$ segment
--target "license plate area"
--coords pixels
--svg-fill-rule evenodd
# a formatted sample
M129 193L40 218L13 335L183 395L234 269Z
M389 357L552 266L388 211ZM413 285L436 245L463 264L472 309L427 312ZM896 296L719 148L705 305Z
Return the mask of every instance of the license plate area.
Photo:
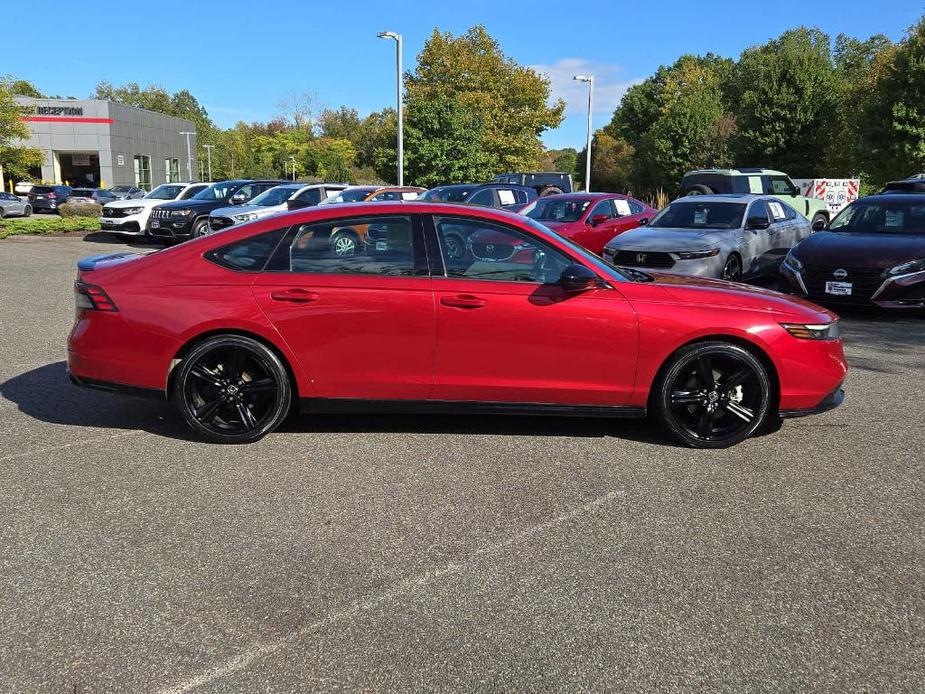
M853 284L848 282L830 281L825 282L825 293L837 296L848 296L852 295Z
M151 220L151 227L155 229L160 228L160 221L158 220Z

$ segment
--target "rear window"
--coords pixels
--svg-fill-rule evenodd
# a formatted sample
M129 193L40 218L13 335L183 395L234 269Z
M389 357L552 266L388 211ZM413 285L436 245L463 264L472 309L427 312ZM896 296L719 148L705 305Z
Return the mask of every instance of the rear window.
M47 186L33 186L30 192L44 194L49 193L54 191L54 188Z
M284 228L243 239L211 251L204 256L207 260L232 270L246 272L261 272L265 266L288 229Z

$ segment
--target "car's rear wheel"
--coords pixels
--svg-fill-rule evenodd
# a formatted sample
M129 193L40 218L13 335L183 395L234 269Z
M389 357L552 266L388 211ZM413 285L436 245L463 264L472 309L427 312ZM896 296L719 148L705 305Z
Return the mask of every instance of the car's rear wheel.
M766 369L756 356L739 345L718 341L691 344L680 350L670 359L657 383L653 396L655 415L662 427L678 441L695 448L725 448L739 443L757 431L768 417L771 404L771 379Z
M722 280L737 282L742 279L742 263L740 257L735 253L731 253L727 259L723 269Z
M30 205L26 205L24 209L24 216L27 217L31 217L33 211L31 206Z
M689 187L685 192L686 196L702 195L706 195L713 194L715 191L708 186L701 184L694 184Z
M173 388L174 403L186 423L198 434L208 440L223 443L243 443L255 441L276 428L287 415L292 397L290 381L285 366L271 349L254 339L238 335L219 335L207 339L191 349L179 365Z

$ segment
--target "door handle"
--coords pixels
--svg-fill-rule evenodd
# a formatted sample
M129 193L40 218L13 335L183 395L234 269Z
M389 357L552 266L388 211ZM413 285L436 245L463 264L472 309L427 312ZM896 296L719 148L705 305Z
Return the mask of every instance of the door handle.
M472 295L458 295L456 296L449 296L441 297L440 301L442 305L459 308L469 309L480 308L487 305L486 300Z
M303 289L293 288L294 289L273 290L270 295L273 300L280 301L285 301L299 303L305 303L315 301L320 298L318 293Z

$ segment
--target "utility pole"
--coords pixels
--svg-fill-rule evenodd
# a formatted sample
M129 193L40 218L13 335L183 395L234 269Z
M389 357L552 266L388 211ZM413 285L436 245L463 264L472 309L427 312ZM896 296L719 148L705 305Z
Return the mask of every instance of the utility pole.
M573 79L581 82L585 82L589 84L588 101L588 112L586 156L585 191L590 193L591 165L592 125L593 95L593 87L594 79L593 75L575 75Z
M215 145L209 144L203 145L207 152L208 170L208 181L212 182L213 178L212 177L211 152Z

